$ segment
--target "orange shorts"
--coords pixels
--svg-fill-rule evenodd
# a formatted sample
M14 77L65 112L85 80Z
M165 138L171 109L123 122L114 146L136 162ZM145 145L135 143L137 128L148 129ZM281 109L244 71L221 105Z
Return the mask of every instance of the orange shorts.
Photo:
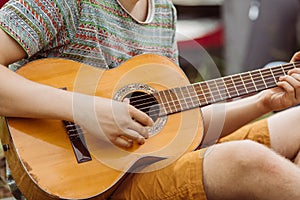
M162 169L153 172L134 174L130 174L119 187L112 196L111 199L132 199L155 200L162 199L166 200L183 199L183 200L190 199L206 200L206 195L204 189L202 175L203 175L202 168L204 154L207 148L204 148L184 155L174 163ZM243 127L225 138L220 139L220 143L228 141L250 139L258 142L270 147L270 141L267 120L264 119Z

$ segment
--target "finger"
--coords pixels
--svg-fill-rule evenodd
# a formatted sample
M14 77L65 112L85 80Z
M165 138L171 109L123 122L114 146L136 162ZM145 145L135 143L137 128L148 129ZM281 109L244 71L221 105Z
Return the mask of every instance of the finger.
M134 141L135 141L140 144L144 144L145 142L145 138L137 132L133 130L129 129L127 130L125 130L127 131L123 133L122 136L126 136L125 137Z
M135 122L131 124L130 129L134 130L135 131L141 135L145 138L148 138L149 137L149 133L147 128L143 126L139 123L135 121L133 121Z
M298 52L296 52L293 56L291 60L291 62L294 62L300 60L300 51Z
M294 92L294 88L287 82L285 82L281 81L283 82L278 82L277 86L278 85L279 88L280 86L281 90L282 88L284 92L289 93L293 93Z
M300 74L293 73L295 74L291 74L291 77L295 78L294 79L293 83L294 82L296 82L292 85L298 86L300 81Z
M141 124L147 126L152 126L154 123L152 119L145 113L139 110L132 106L130 106L129 109L129 113L131 117Z
M130 99L128 98L124 98L123 101L124 102L128 104L130 103Z
M293 69L292 69L288 71L288 75L296 74L300 74L300 68L295 68Z
M279 81L280 79L280 81L284 81L286 82L293 87L293 90L298 90L300 87L300 74L297 74L295 73L289 76L280 77Z
M286 94L288 96L291 98L296 98L295 91L294 87L286 80L288 79L284 79L285 81L278 82L278 84L277 84L279 88L281 88Z
M132 146L132 141L130 140L125 139L121 137L116 137L112 142L116 145L120 147L123 147L128 148Z

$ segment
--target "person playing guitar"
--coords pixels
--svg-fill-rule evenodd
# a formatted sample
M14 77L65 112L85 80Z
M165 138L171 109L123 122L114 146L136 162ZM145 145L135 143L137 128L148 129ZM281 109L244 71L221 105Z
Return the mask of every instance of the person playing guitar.
M246 73L191 85L178 67L178 53L175 40L176 12L170 0L33 0L11 0L0 9L0 116L5 116L4 124L1 138L8 163L18 187L27 199L209 199L300 199L299 148L300 144L299 123L299 107L294 107L253 123L248 123L267 113L297 105L300 101L300 70L296 61L300 59L300 53L296 53L289 64L277 67L269 71L264 70ZM210 104L255 92L263 91L246 98L216 105ZM211 146L211 141L218 143Z

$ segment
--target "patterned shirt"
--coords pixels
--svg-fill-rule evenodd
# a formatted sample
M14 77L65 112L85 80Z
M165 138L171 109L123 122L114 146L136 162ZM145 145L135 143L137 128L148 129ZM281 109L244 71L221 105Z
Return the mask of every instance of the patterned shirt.
M175 30L176 12L173 5L170 0L150 0L148 16L146 22L139 22L129 15L119 4L117 0L11 0L1 9L0 16L0 27L18 42L28 54L27 62L38 58L53 57L57 57L75 60L92 66L106 68L112 68L119 65L124 61L136 55L147 53L154 53L169 57L175 62L178 62L177 57L178 55L175 38Z

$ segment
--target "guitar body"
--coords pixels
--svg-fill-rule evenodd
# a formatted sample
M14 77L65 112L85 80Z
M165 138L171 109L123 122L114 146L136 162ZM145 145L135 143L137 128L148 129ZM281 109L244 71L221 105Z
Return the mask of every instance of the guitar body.
M179 157L185 152L192 151L200 144L202 137L202 121L201 112L198 108L161 117L155 122L156 132L151 135L144 145L135 144L131 149L122 149L98 140L88 134L84 136L87 142L87 146L91 154L92 160L78 164L73 151L70 140L61 121L56 120L13 118L5 118L1 138L2 143L10 148L5 153L14 180L27 199L40 199L44 200L57 199L107 199L127 173L132 171L133 166L144 159L155 158L162 161L155 161L156 168L167 166ZM132 58L115 69L103 70L72 61L61 59L44 59L32 62L19 69L17 73L31 80L57 88L66 88L71 91L113 99L118 98L124 98L133 84L139 83L148 86L157 91L188 85L189 81L179 67L165 57L149 54ZM152 171L151 165L140 170ZM134 90L145 92L140 87Z

